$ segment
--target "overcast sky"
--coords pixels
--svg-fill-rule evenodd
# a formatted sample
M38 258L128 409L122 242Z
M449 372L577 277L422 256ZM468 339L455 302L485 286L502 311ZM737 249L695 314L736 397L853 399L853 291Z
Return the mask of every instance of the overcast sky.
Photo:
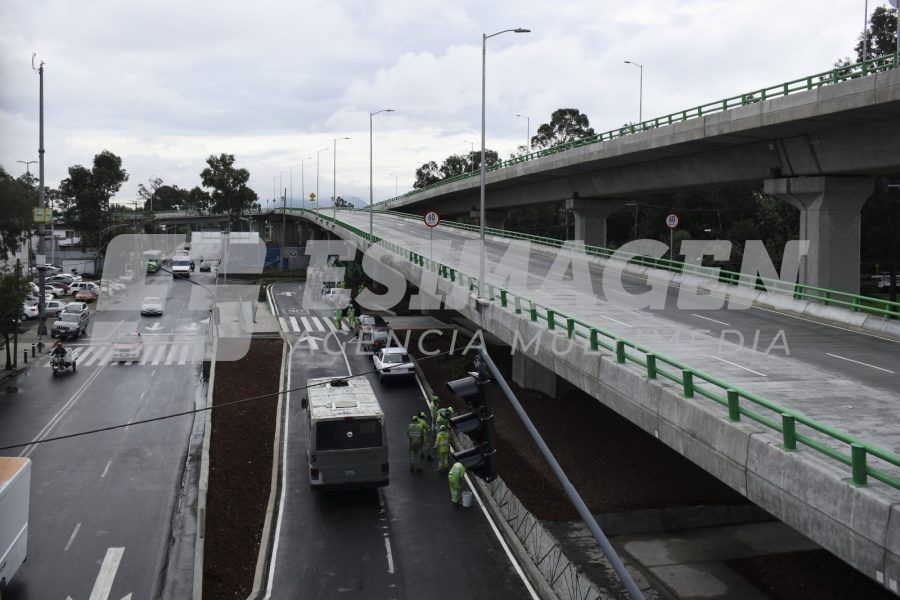
M505 34L487 41L487 145L505 158L526 140L526 121L515 114L530 115L532 133L558 107L580 108L598 133L638 119L638 70L625 59L644 64L644 118L648 118L826 70L840 57L849 56L863 24L864 0L564 0L559 2L398 0L269 2L92 0L88 2L0 0L0 165L17 176L25 169L15 161L38 159L38 79L31 67L32 52L45 62L45 118L46 182L55 188L73 164L90 165L94 155L106 148L120 156L130 177L115 200L133 202L138 184L154 177L187 189L196 185L209 154L230 153L251 173L251 185L263 201L274 196L274 178L283 172L283 187L289 186L289 168L293 166L293 199L300 206L302 160L305 156L305 193L315 190L317 149L334 148L333 138L350 137L337 145L337 193L369 199L369 112L391 107L397 112L375 116L374 200L394 195L396 174L401 193L411 188L417 166L470 150L466 139L479 144L480 118L481 35L515 27L532 28L532 34ZM320 196L331 197L333 157L331 150L319 153ZM882 3L870 0L870 11Z

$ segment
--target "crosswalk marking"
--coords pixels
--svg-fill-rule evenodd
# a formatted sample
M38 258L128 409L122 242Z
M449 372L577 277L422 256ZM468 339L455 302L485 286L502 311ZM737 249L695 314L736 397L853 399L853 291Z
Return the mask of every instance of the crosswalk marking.
M346 319L342 319L340 327L336 325L333 318L323 316L319 317L309 315L300 317L291 316L278 318L281 330L287 333L332 333L340 331L345 332L350 330L349 323Z
M85 346L72 349L72 356L77 362L78 367L108 366L135 366L146 365L159 366L164 360L166 365L176 364L181 366L201 362L205 357L205 348L203 344L193 343L156 343L146 344L139 359L123 360L115 360L112 355L113 351L111 345L99 345ZM40 366L50 368L50 361L48 357Z
M157 351L151 363L152 366L158 366L161 360L167 346L161 345Z
M300 332L301 330L297 321L296 317L291 316L289 319L292 328L294 332Z
M284 331L288 331L288 327L287 320L283 317L278 317L279 323L280 321L281 329Z
M190 351L190 346L183 346L178 362L179 365L185 365L187 361L188 352Z
M302 321L304 328L304 330L308 331L312 331L313 329L307 317L300 317L301 322Z
M177 352L177 346L172 346L167 356L164 365L169 366L174 362Z

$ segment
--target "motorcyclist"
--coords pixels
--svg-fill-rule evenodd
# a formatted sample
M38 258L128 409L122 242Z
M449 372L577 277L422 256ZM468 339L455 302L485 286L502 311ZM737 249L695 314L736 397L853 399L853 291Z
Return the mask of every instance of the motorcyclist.
M51 352L51 356L56 357L64 357L67 351L63 345L62 341L60 339L55 345Z

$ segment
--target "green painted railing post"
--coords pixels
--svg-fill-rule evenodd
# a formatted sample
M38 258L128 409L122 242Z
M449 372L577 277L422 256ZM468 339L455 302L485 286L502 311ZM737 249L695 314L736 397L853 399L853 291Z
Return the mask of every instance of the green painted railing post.
M537 312L537 308L536 307L532 301L529 301L530 309L530 319L532 322L536 322L538 318Z
M590 329L590 348L592 351L596 351L599 349L598 332L596 329Z
M572 318L567 318L567 336L569 339L573 338L575 329L575 320Z
M852 302L853 306L853 312L859 312L860 302L860 298L858 297L854 297Z
M623 340L616 340L615 345L615 349L616 359L617 363L625 363L626 358L625 353L625 344Z
M494 286L489 284L488 287L488 295L489 301L494 302L495 298L494 292L495 290Z
M547 326L549 330L555 330L555 314L553 310L547 309Z
M449 271L450 281L455 283L456 279L456 273L455 269L450 268Z
M735 422L740 421L740 399L737 391L733 389L726 389L729 418L730 420Z
M656 355L652 353L648 353L646 356L646 365L647 375L648 379L656 379L657 375L657 368Z
M829 291L825 291L823 294L823 304L827 306L828 304L829 306L830 293Z
M783 443L782 448L788 451L792 451L796 450L796 429L794 416L787 414L782 414L782 425Z
M689 369L682 369L683 395L687 398L694 398L694 391L693 372Z
M503 289L500 291L500 295L501 307L506 308L508 303L507 296L507 290Z
M514 297L515 314L518 314L517 315L521 314L521 299L518 295Z
M859 486L863 486L867 485L866 449L864 445L857 443L853 443L851 446L852 484Z

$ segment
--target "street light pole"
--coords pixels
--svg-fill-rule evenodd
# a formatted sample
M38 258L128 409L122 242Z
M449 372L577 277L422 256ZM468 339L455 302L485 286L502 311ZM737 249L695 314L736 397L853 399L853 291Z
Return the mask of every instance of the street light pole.
M529 153L531 152L530 147L530 117L525 115L517 114L514 116L526 119L527 123L526 134L526 144L527 152Z
M399 194L399 186L398 179L399 181L399 176L394 174L389 174L389 176L394 176L395 178L395 199Z
M309 160L312 157L308 157L301 159L301 197L302 209L305 210L305 165L304 167L305 160Z
M639 123L643 123L642 116L642 89L643 69L643 65L639 64L635 62L626 60L624 64L630 64L639 68L640 72L639 95Z
M17 162L22 164L26 164L26 174L29 178L30 176L30 169L29 171L30 164L36 164L39 162L37 161L24 161L18 160Z
M321 212L321 201L319 193L319 178L320 152L330 150L326 147L317 151L317 156L316 161L317 159L316 174L316 200L319 204L320 210Z
M480 213L479 222L481 245L479 280L479 298L484 298L485 258L485 178L486 174L485 163L485 116L486 94L486 40L507 32L522 33L529 33L530 29L520 28L501 30L491 35L483 34L482 59L481 138L480 190Z
M336 203L337 199L336 188L336 153L337 141L345 140L349 140L349 137L342 138L335 138L333 141L333 196L332 200L333 202L333 219L336 220Z
M370 243L373 238L373 201L374 196L373 189L373 117L378 114L385 112L394 112L394 109L384 109L374 112L370 112L370 191L369 214L369 229Z
M38 205L43 214L46 205L44 184L45 180L44 117L44 62L40 61L37 71L39 78L39 172ZM38 302L39 312L38 333L39 337L47 334L44 292L46 288L45 279L45 269L42 265L39 269L40 278L39 283L39 297ZM44 236L46 229L45 223L41 222L38 227L38 244L37 255L44 256ZM32 59L32 67L34 70L34 53Z

